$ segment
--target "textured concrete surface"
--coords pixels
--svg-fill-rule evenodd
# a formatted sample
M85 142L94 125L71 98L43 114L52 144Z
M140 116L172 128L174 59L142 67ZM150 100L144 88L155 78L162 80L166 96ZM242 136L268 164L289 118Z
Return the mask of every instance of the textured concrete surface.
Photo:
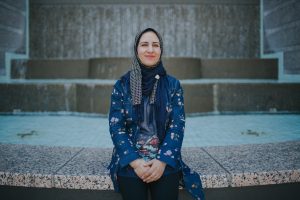
M0 144L0 164L0 185L15 186L38 187L49 187L71 189L84 189L111 190L113 187L105 169L110 158L111 149L56 147ZM300 156L299 140L294 142L274 143L255 145L225 146L221 147L191 148L187 148L183 149L183 160L196 171L201 173L204 188L237 187L252 186L300 182Z
M300 182L300 141L292 142L265 144L221 147L210 147L204 148L207 153L211 155L214 159L222 165L222 167L232 175L231 186L235 187L257 185L277 184L281 183L296 182Z
M11 70L11 78L14 79L74 79L78 78L85 79L90 78L88 77L89 71L89 61L83 59L79 60L74 59L75 60L18 60L13 60Z
M41 83L35 84L28 84L0 84L0 106L0 112L12 112L13 110L30 111L65 111L67 110L72 111L76 111L76 96L75 85L69 84L45 84Z
M300 112L300 84L296 83L282 83L274 81L261 81L249 80L244 82L240 80L232 81L223 80L216 81L212 80L208 81L182 81L181 84L184 90L185 104L185 111L189 113L214 112L240 112L265 111L270 112L283 111ZM111 81L107 82L103 81L80 81L68 82L63 80L59 82L54 81L36 82L27 81L3 83L0 84L0 112L27 111L31 112L42 111L71 111L107 114L109 110L111 91L115 81Z
M300 84L284 84L271 83L261 84L257 83L249 84L242 84L218 84L217 94L218 102L218 110L221 111L293 111L300 110Z
M281 0L275 1L263 1L263 9L264 43L264 53L284 52L284 73L289 74L300 74L300 67L299 49L300 41L299 37L300 27L300 2L296 0L287 1Z
M226 171L212 158L201 148L183 148L182 157L184 162L193 170L200 174L203 186L203 187L208 188L212 188L229 187L230 183L230 177L228 172Z
M131 58L113 57L108 58L99 58L80 60L71 60L49 59L41 60L37 59L25 60L14 60L12 64L11 77L15 79L87 79L117 79L131 69ZM278 79L278 64L276 59L199 59L193 58L163 57L163 63L165 68L169 74L179 79L221 78L260 79Z
M184 96L185 112L189 113L210 112L214 111L214 99L213 84L181 84L183 88L184 92Z
M90 59L89 74L89 78L106 79L117 79L127 72L127 71L131 69L131 58L112 57L110 58L100 58ZM163 57L162 59L165 68L169 74L174 76L180 79L193 79L201 77L201 60L194 58L187 58L167 57Z
M136 33L143 28L150 27L156 28L162 35L165 46L164 51L165 55L175 57L220 58L251 58L259 56L259 7L258 0L249 4L238 1L228 4L214 1L214 3L184 4L173 4L169 3L161 4L68 4L44 4L32 3L30 7L30 57L35 58L82 58L105 57L129 57L133 55L132 46Z
M26 30L25 32L26 24L26 14L25 16L26 8L26 1L22 0L8 1L10 0L1 0L0 5L0 27L1 25L0 34L0 75L6 75L5 68L5 59L4 61L5 52L12 52L24 54L26 53Z
M78 84L76 87L76 95L77 110L80 112L85 112L100 113L107 114L109 111L111 94L113 85L105 85L97 84L99 85L93 84Z
M201 78L229 78L252 79L278 79L278 65L276 59L201 59Z
M0 185L15 185L31 187L45 187L47 188L52 187L52 174L58 170L69 160L78 152L82 149L80 148L66 148L54 147L40 146L18 145L7 145L1 144L0 147Z

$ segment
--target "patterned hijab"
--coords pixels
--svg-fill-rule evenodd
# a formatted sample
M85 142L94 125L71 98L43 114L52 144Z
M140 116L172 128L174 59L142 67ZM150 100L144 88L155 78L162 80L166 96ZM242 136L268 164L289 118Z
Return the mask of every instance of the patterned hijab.
M137 113L138 121L143 121L144 111L144 106L142 102L142 95L150 96L150 104L153 104L155 109L155 116L157 129L159 138L164 137L166 117L166 82L166 72L164 68L160 57L159 61L155 66L150 68L143 65L138 57L137 49L141 37L144 33L149 32L154 32L157 36L160 42L161 56L163 52L163 45L162 38L157 31L151 28L148 28L138 33L135 39L134 48L134 55L130 73L130 87L133 105ZM151 116L154 112L149 112ZM154 117L150 116L150 120Z

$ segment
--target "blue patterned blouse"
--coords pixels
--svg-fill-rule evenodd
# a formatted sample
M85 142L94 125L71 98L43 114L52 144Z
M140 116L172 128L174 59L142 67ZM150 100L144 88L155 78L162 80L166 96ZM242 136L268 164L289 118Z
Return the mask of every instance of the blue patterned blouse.
M139 131L139 126L135 119L130 91L129 80L129 72L114 84L111 99L111 104L109 116L109 125L111 137L114 145L111 162L108 167L114 187L115 191L119 191L117 176L120 170L121 169L129 165L130 162L141 157L137 148L134 142L134 139ZM201 200L205 199L199 174L193 171L182 161L181 154L182 140L183 142L185 123L185 119L183 91L179 81L174 77L167 75L168 85L168 100L166 108L168 115L166 123L166 132L164 140L161 142L160 147L156 155L156 159L161 160L173 168L179 167L179 169L182 174L182 178L181 182L183 187L197 200Z

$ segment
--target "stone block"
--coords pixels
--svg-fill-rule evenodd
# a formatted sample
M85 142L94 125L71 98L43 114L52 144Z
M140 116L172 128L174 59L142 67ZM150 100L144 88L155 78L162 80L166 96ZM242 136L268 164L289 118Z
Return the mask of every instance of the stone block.
M0 111L3 112L24 111L25 112L35 112L58 111L75 111L76 107L75 102L76 102L75 95L75 86L70 84L44 84L0 84L1 91L0 94Z
M185 112L188 113L210 112L214 111L213 94L213 85L211 84L182 84L182 85L184 92L184 96Z
M284 53L284 72L288 74L300 74L300 50L296 50L294 51L289 51Z
M76 92L77 98L77 111L80 112L85 112L98 113L107 114L109 111L110 103L110 99L113 85L109 84L98 85L92 84L88 84L84 85L82 84L78 84L76 89L77 93Z
M14 79L78 79L84 79L88 78L88 73L89 69L88 64L88 60L12 60L11 77Z
M124 74L131 69L131 59L129 58L112 57L110 58L106 58L90 59L89 64L89 78L96 79L118 79Z
M278 79L278 64L276 59L201 59L201 78L207 78L205 79L214 78L229 78L250 79Z
M294 83L296 84L282 83L283 84L275 83L255 83L247 84L239 83L235 84L235 83L228 84L224 83L218 85L218 92L217 96L218 100L218 110L221 112L231 111L236 112L259 111L269 111L273 112L280 111L300 111L300 84Z
M131 65L132 59L130 58L114 57L104 58L90 59L89 66L90 64L89 78L98 79L118 79L124 74L131 69ZM201 62L200 59L190 58L183 58L163 57L162 59L165 68L168 74L174 76L178 79L191 79L200 78L201 74L200 67Z
M167 57L163 57L163 63L167 73L177 78L178 79L196 79L201 77L201 61L200 59L192 58L185 58Z

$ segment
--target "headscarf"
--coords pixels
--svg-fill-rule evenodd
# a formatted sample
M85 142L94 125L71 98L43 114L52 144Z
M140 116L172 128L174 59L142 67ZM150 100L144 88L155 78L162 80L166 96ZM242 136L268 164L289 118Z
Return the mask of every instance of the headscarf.
M165 135L166 112L167 90L167 83L166 72L164 68L161 60L161 56L158 62L155 66L149 67L143 65L138 57L137 49L140 39L143 34L147 32L151 32L155 33L159 40L160 43L161 53L162 56L163 50L163 44L162 39L158 32L152 28L148 28L138 33L135 39L134 48L134 55L130 73L130 87L133 105L135 107L136 115L139 122L143 121L144 111L144 106L142 100L142 95L146 96L150 96L150 104L154 105L156 125L159 139L162 141ZM150 120L154 119L153 118L153 108L150 112Z

